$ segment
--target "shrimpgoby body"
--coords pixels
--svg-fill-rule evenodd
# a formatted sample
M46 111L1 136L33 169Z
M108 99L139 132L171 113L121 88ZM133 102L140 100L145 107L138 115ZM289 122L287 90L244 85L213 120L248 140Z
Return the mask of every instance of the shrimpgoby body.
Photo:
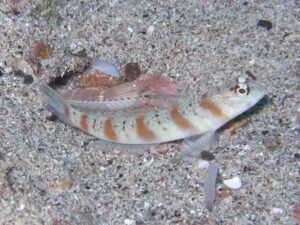
M100 112L96 113L83 110L73 105L65 99L60 96L54 89L45 84L41 85L41 89L47 98L47 103L51 109L58 117L62 121L72 126L80 129L98 138L117 143L128 144L144 144L159 143L191 137L215 131L230 120L252 107L265 95L265 91L256 84L247 80L246 78L240 76L237 81L230 86L219 89L212 90L210 94L203 97L189 98L184 98L180 99L174 104L168 108L163 108L159 110L151 110L147 112L139 113L122 113L121 111L108 115L104 115Z

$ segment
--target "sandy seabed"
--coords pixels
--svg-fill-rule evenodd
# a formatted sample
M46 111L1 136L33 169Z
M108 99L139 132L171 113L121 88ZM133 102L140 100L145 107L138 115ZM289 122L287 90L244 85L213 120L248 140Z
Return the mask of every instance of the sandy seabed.
M228 0L216 1L115 1L4 0L0 2L0 208L0 224L47 224L56 225L79 224L124 224L128 225L159 224L296 224L300 222L300 180L299 176L300 114L300 54L300 2L296 0L242 1ZM205 90L233 79L250 71L267 91L267 98L243 117L249 118L248 123L237 130L235 135L228 136L226 130L220 133L216 149L212 151L220 170L217 186L219 192L213 212L209 212L203 203L203 185L206 171L199 168L199 161L195 159L174 160L180 148L181 142L163 144L140 156L111 151L113 146L91 138L82 132L57 121L49 121L50 113L43 102L38 88L39 82L48 82L58 77L79 76L94 59L102 59L115 63L122 70L127 62L137 62L143 71L158 73L175 81ZM227 190L222 181L235 176L241 177L242 187L236 190Z

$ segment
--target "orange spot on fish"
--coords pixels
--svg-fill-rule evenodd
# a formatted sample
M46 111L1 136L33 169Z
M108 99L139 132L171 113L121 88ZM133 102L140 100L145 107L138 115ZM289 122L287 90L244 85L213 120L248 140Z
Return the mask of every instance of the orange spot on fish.
M109 140L114 141L116 140L116 134L113 128L111 119L107 119L104 124L104 133Z
M225 115L220 108L212 102L206 99L205 99L201 102L200 106L204 108L205 109L209 110L212 114L218 117L225 119L227 119L226 113Z
M88 124L88 116L85 114L83 114L80 119L80 127L83 131L88 132L89 129Z
M193 129L194 127L189 120L185 119L181 113L180 113L176 107L174 107L171 111L171 117L172 119L176 124L178 126L181 128L186 129Z
M137 132L140 137L144 139L151 139L155 138L155 133L150 129L147 126L144 122L144 116L138 116L136 119Z

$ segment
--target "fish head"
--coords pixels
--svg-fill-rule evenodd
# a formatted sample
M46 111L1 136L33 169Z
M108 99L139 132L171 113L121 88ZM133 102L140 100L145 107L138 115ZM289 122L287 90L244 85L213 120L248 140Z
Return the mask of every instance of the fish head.
M211 97L211 101L215 103L221 109L223 113L227 115L229 119L231 119L244 112L249 109L261 100L266 94L266 92L264 88L260 86L255 82L244 77L238 77L234 84L225 87L215 92Z

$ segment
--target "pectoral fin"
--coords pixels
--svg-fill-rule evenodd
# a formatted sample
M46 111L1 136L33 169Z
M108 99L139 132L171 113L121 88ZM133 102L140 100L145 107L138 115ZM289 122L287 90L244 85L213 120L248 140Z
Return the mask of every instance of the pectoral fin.
M187 138L184 139L182 146L182 151L180 152L180 156L185 157L198 157L198 159L201 155L201 152L210 150L216 140L216 131L211 131L202 135L194 136Z
M217 165L214 162L210 164L208 168L206 177L204 185L204 201L206 208L210 211L214 210L213 209L215 199L216 191L216 183L218 171Z

